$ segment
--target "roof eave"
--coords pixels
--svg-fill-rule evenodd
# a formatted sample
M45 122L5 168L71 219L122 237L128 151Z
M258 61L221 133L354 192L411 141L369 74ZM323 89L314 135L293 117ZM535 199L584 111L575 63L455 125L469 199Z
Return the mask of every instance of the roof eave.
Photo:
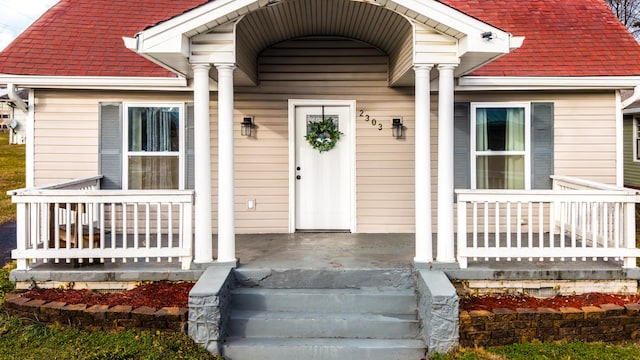
M184 77L175 77L170 78L164 77L120 77L98 76L60 76L0 74L0 86L5 86L8 84L13 84L17 87L26 88L47 88L70 89L93 89L116 90L190 90L190 85Z
M640 76L587 76L565 77L530 77L524 76L520 77L510 76L463 76L458 79L456 90L461 91L508 90L607 90L632 89L640 84Z
M124 39L128 48L153 62L181 75L189 77L191 73L189 62L190 52L189 39L196 34L203 33L221 24L235 21L250 12L271 4L272 0L217 0L205 4L139 32L135 38ZM513 36L509 33L434 0L377 0L376 3L400 14L413 21L422 22L459 40L458 57L464 60L456 71L456 76L466 74L522 45L523 38Z

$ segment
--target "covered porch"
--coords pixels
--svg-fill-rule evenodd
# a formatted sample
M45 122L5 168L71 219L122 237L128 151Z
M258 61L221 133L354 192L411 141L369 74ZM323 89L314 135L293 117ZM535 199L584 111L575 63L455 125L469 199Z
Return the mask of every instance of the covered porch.
M566 177L554 176L554 191L481 191L459 190L457 202L457 235L445 238L445 244L440 244L436 233L428 243L434 255L443 247L450 247L457 262L418 262L420 248L413 233L334 233L236 234L237 267L264 269L303 269L340 270L370 268L424 268L445 270L450 277L461 279L634 279L640 277L635 261L640 254L635 243L635 191ZM15 277L17 281L36 281L87 282L139 280L195 280L206 266L216 266L215 262L204 266L194 263L193 258L203 245L214 254L221 246L216 235L206 244L194 244L192 197L191 192L124 191L98 190L95 177L51 186L13 191L13 200L18 205L17 245L11 256L19 262Z
M350 270L413 269L414 234L358 234L336 233L296 233L292 234L254 234L237 236L239 269L254 271L287 271L344 272ZM431 265L426 268L443 270L450 279L473 281L519 282L521 287L524 281L586 281L590 282L640 280L640 271L636 268L624 268L621 261L598 259L554 261L534 259L510 260L482 259L471 261L465 270L458 267ZM183 270L178 262L170 262L165 259L159 262L127 261L85 264L79 267L67 262L34 262L26 269L13 271L12 275L19 287L29 287L34 280L40 287L56 287L74 282L77 287L103 287L110 282L113 289L124 288L137 281L194 281L199 279L204 270L196 268Z

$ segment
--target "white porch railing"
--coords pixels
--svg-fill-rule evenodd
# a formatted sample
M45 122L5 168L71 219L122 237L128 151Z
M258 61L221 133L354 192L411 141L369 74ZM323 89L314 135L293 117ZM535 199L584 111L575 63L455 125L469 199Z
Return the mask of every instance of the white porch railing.
M12 253L12 257L17 260L17 269L26 270L30 261L62 261L70 262L118 261L126 262L129 258L134 261L155 259L171 261L175 259L180 261L184 270L189 268L192 258L193 191L179 190L97 190L100 177L91 177L37 188L8 191L17 207L17 248Z
M554 176L554 190L457 190L458 208L458 225L457 232L458 260L461 268L466 268L468 260L507 260L568 260L623 260L623 266L627 268L635 267L635 258L640 256L640 250L635 247L635 205L637 198L635 191L572 178Z

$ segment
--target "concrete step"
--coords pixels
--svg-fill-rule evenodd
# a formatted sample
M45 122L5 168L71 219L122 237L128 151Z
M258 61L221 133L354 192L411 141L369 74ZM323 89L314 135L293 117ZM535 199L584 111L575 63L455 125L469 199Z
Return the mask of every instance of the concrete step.
M313 312L317 313L326 312L387 314L415 314L417 305L415 294L412 289L394 290L363 289L277 289L255 288L237 288L232 291L232 306L234 310L278 311L289 312Z
M247 338L229 337L224 344L224 355L227 360L259 359L263 360L312 359L316 360L329 359L344 359L391 360L395 359L402 360L419 360L425 358L425 346L423 342L418 340L394 340L372 339L318 339L282 338Z
M240 267L234 271L234 275L241 287L288 288L332 288L355 288L370 287L396 289L404 289L415 288L416 278L411 268L392 268L386 269L382 268L368 269L342 269L338 270L324 269L268 269Z
M238 311L234 310L231 315L230 324L230 334L235 336L264 338L275 337L304 338L367 338L390 339L414 339L418 338L419 326L415 314L388 315L374 314L296 312Z

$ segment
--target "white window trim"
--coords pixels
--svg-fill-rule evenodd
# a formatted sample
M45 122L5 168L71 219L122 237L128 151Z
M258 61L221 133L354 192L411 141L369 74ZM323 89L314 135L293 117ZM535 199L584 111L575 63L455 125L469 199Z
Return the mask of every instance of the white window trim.
M162 103L129 102L123 104L123 125L122 150L123 148L122 175L123 189L129 190L128 176L129 172L129 156L174 156L175 152L151 152L128 151L128 131L129 125L128 110L132 107L177 107L179 112L179 120L178 124L179 134L179 148L178 152L179 176L179 190L184 190L186 182L185 175L186 146L185 142L186 132L186 117L185 104L176 102Z
M640 162L640 158L638 156L638 141L640 137L638 133L639 132L638 125L640 125L640 122L637 116L633 116L632 131L632 136L633 140L632 144L633 150L632 156L633 162Z
M522 152L525 159L525 190L531 189L531 136L530 132L531 124L531 102L471 102L470 139L470 171L471 189L476 189L477 184L476 163L477 156L490 152L493 155L512 155L518 153L515 151L476 151L476 112L477 108L524 108L525 116L525 150Z

